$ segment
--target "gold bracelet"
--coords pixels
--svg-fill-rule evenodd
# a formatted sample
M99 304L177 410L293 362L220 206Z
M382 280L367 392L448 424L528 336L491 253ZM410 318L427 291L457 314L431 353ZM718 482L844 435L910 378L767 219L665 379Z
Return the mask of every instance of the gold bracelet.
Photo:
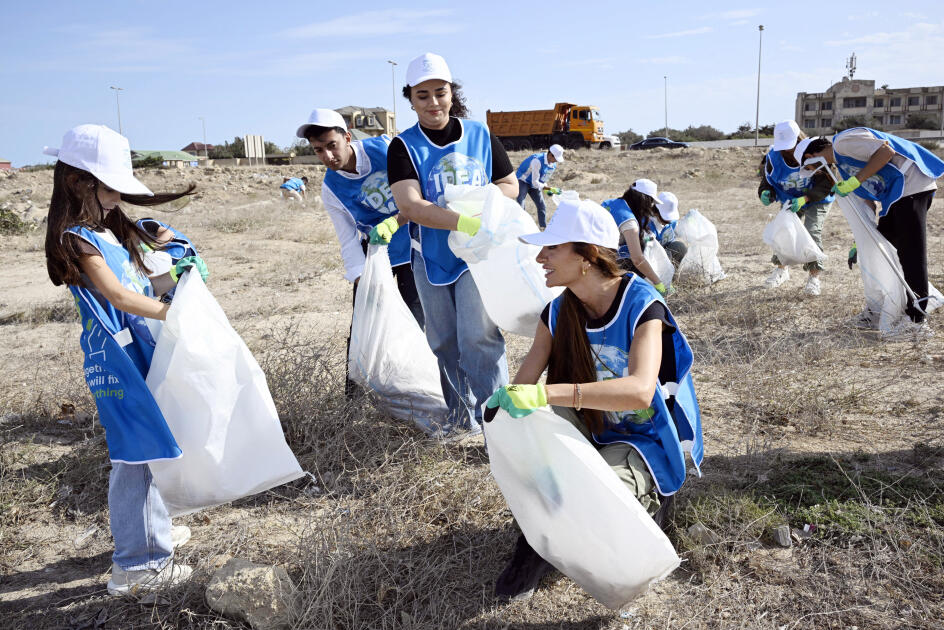
M581 410L582 396L581 392L580 385L575 383L575 389L576 399L575 410L579 411Z

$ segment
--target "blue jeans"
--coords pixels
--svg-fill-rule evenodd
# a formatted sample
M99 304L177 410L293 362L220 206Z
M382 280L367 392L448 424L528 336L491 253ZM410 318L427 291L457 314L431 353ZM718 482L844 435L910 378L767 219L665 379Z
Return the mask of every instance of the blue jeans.
M156 486L148 465L113 462L110 474L108 498L111 529L115 544L113 562L126 571L152 569L159 570L164 567L173 555L170 517Z
M530 196L534 203L537 209L538 224L542 229L546 227L546 209L545 202L542 196L542 190L532 187L527 183L519 179L519 192L516 202L524 208L524 201L526 196Z
M426 338L439 364L441 385L445 401L450 411L448 422L458 428L471 429L481 422L481 406L497 388L509 382L504 339L500 331L486 313L470 271L463 274L451 285L434 286L428 280L422 255L414 251L412 265L416 287L424 313Z

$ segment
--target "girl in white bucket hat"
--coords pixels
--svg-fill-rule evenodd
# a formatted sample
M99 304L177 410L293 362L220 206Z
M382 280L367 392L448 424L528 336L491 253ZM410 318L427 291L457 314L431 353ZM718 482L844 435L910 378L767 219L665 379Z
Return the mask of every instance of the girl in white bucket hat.
M46 238L47 271L53 284L69 286L82 320L81 346L85 354L84 371L105 431L111 462L108 499L111 529L115 543L109 594L120 595L172 584L190 576L191 568L173 562L174 548L191 537L188 527L173 527L147 462L179 458L182 454L144 380L156 345L147 320L164 320L169 305L155 298L172 292L181 273L194 268L206 279L206 266L185 236L154 220L131 221L118 204L122 202L147 206L166 203L193 193L194 185L178 193L152 193L132 172L128 139L101 125L81 125L67 132L59 149L46 149L46 153L57 156ZM159 273L154 269L159 263L170 269Z
M686 480L686 451L698 468L703 458L700 413L690 372L693 361L692 351L659 292L649 283L620 268L615 257L620 235L614 220L603 207L591 201L568 198L561 202L545 231L519 237L524 242L543 247L536 258L546 271L546 286L566 289L544 309L531 347L511 385L500 387L487 402L486 421L492 421L499 406L510 415L493 421L511 422L549 404L557 415L571 422L588 440L660 526L669 502ZM511 560L496 582L496 595L508 598L525 598L553 567L536 553L522 534ZM591 535L619 535L619 523L607 523ZM547 369L546 385L538 383Z

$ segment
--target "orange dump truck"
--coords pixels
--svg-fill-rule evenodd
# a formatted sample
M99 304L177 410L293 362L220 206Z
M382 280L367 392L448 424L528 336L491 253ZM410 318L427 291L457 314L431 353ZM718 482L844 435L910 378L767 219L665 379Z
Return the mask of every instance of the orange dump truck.
M598 109L592 106L582 106L569 103L557 103L553 109L503 112L486 111L488 128L500 139L507 150L520 150L545 149L555 143L567 148L579 148L590 147L609 148L612 140L604 134L603 121Z

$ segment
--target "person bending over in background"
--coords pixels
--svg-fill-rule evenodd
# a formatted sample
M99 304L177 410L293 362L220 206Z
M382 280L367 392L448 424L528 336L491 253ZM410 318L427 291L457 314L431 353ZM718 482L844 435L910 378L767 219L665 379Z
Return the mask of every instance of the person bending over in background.
M621 267L645 278L664 296L668 291L644 255L645 246L643 226L647 225L649 220L658 216L658 208L661 203L657 195L657 185L649 179L638 179L624 193L622 197L603 201L602 206L607 209L618 226L621 237L618 253L619 262Z
M283 182L280 186L280 193L282 198L288 201L296 200L304 204L306 197L306 187L308 182L308 178L304 176L300 178L291 178L283 177Z
M556 164L565 162L563 148L558 144L552 144L547 152L534 153L523 160L516 172L519 187L517 201L524 209L525 197L530 196L536 207L539 227L546 228L546 204L540 192L545 191L551 194L560 193L559 189L547 187L548 181L556 169Z
M653 216L648 219L647 228L665 249L676 269L688 251L687 244L677 238L676 229L679 217L677 196L670 192L664 191L658 194L659 203L657 216Z

